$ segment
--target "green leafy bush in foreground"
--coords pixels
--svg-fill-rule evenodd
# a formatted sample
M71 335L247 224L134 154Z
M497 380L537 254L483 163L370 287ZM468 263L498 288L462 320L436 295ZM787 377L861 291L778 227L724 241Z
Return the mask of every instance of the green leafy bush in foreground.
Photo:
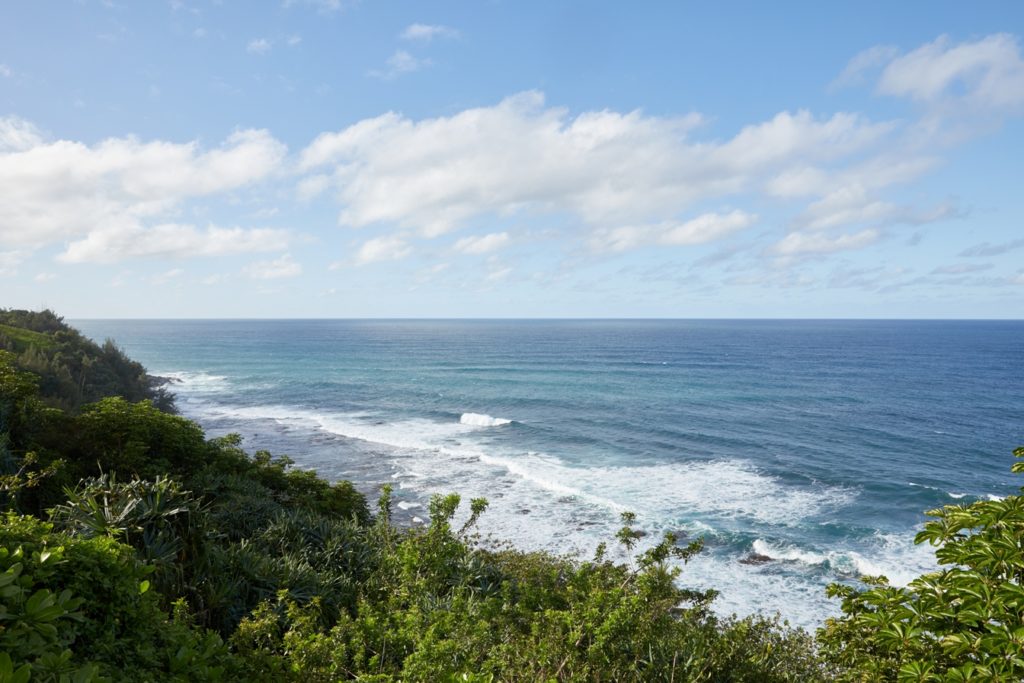
M79 683L103 678L134 681L177 680L218 680L229 657L218 635L174 621L160 608L158 595L149 590L150 567L139 561L133 549L108 538L81 539L54 532L51 525L30 517L7 514L0 527L0 650L10 655L14 671L27 666L33 681L70 680Z
M843 618L830 620L818 637L825 655L841 668L840 680L858 681L1024 681L1024 497L1017 495L996 501L981 501L966 505L948 506L927 512L933 518L914 540L937 546L936 556L943 570L920 577L904 588L890 586L884 578L869 579L870 589L858 592L847 586L830 586L830 594L842 598ZM1018 461L1011 470L1024 473L1024 462ZM1015 450L1015 457L1024 459L1024 447Z

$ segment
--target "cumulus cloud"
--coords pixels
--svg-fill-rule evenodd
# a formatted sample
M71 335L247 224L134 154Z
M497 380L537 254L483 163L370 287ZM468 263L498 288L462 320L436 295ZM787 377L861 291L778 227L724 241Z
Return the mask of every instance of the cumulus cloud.
M326 14L341 11L359 0L284 0L283 5L286 9L296 5L302 5L314 7L322 14Z
M862 186L855 184L841 187L812 203L796 218L795 223L798 227L813 230L822 230L855 224L893 225L898 224L920 225L957 216L961 213L952 203L946 202L927 210L920 210L890 202L878 200Z
M233 133L220 147L205 151L196 143L144 142L132 137L107 139L92 146L69 140L47 141L35 127L21 119L0 119L0 246L34 248L57 242L70 242L61 258L69 262L118 259L141 255L188 255L189 250L202 254L263 250L268 241L280 248L283 232L209 228L204 231L168 220L186 201L236 190L265 179L280 166L287 149L265 130L246 130Z
M436 38L455 38L459 36L459 32L455 29L444 25L432 25L417 23L409 25L400 35L400 38L407 40L415 40L428 42Z
M509 244L510 238L507 232L469 236L458 240L454 245L454 250L468 254L482 254L492 252L503 248Z
M427 58L418 58L404 50L396 50L389 58L386 63L387 68L382 70L372 70L369 75L384 80L391 80L401 75L418 71L431 65L431 60Z
M876 242L881 236L881 232L876 229L867 229L856 233L831 236L819 233L810 233L794 232L789 234L781 241L772 247L772 252L782 256L799 256L813 254L825 254L862 248Z
M884 69L878 82L878 93L909 97L916 100L928 102L951 96L978 106L1016 109L1024 105L1024 64L1017 39L1009 34L996 34L971 42L954 44L945 35L905 55L893 59Z
M187 224L163 224L148 228L137 225L109 226L91 231L85 238L70 243L57 259L67 263L109 263L133 258L148 257L181 258L200 256L217 256L234 253L277 251L287 246L289 235L286 231L271 229L244 229L239 227L225 228L210 226L203 230Z
M629 226L598 230L590 241L593 249L601 251L622 251L648 245L658 245L677 246L701 244L717 240L749 227L755 223L757 216L737 209L727 214L707 213L685 222L665 222L657 225Z
M162 285L183 275L185 271L180 268L174 268L149 278L151 283L157 285Z
M254 39L249 42L246 47L246 51L252 54L262 55L267 53L271 50L272 46L271 42L269 40L262 38Z
M892 131L890 123L875 124L857 115L841 113L821 120L806 112L782 112L768 121L747 127L725 142L695 142L688 136L703 120L696 114L674 117L645 116L642 112L591 111L571 117L565 109L545 106L543 94L528 91L506 99L494 106L466 110L450 116L414 121L393 112L361 121L343 130L318 136L300 155L300 170L323 178L314 182L319 189L329 182L342 205L339 222L354 227L391 222L429 237L446 233L474 217L487 214L507 215L526 210L568 214L597 229L675 221L680 212L698 201L743 192L787 168L837 160L871 146Z
M48 272L39 272L33 278L34 282L38 283L42 283L50 281L56 278L58 276L54 273Z
M0 251L0 276L7 276L17 274L18 266L24 261L27 256L24 252L18 251Z
M294 260L287 252L275 260L253 262L243 269L243 273L251 278L264 280L288 278L300 275L303 271L302 265Z
M31 123L23 119L12 117L0 117L0 154L5 153L25 151L41 144L43 139L40 131Z
M831 84L831 88L841 88L860 84L866 81L868 72L881 67L891 61L901 53L896 46L874 46L859 53L851 59L843 71Z
M405 258L411 253L411 248L405 240L396 236L383 236L366 241L357 252L355 259L356 263L360 265L381 261L398 260Z

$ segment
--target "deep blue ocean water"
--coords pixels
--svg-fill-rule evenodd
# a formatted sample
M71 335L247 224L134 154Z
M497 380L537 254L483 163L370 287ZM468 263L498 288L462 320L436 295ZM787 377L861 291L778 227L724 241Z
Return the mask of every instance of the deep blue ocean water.
M667 529L706 540L706 551L684 569L683 583L722 591L716 607L723 613L778 612L795 624L814 627L838 607L824 596L825 584L882 572L898 584L934 567L931 549L911 542L930 508L1017 493L1024 482L1009 473L1013 448L1024 444L1024 322L982 321L243 321L77 320L72 323L99 342L108 336L153 373L174 378L180 411L201 423L210 435L239 432L250 450L265 448L331 478L350 478L371 496L385 481L395 484L398 516L413 524L426 519L425 504L433 492L453 492L490 499L481 529L520 546L589 556L600 541L611 542L622 510L633 510L651 539ZM752 555L773 558L750 564Z

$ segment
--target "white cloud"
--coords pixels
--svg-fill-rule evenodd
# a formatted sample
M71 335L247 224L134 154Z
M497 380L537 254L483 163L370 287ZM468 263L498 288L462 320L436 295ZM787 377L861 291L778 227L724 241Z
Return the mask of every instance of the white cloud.
M303 39L300 35L296 34L291 34L286 40L287 45L291 47L297 46L302 43Z
M738 210L725 214L707 213L685 222L664 222L656 225L628 226L599 230L595 232L590 242L592 248L599 251L623 251L649 245L681 246L701 244L720 239L751 226L758 218L754 215Z
M372 239L364 243L358 251L355 258L357 264L361 265L379 261L396 260L403 259L411 253L411 248L404 239L394 236L384 236Z
M468 236L457 241L454 245L454 250L468 254L482 254L492 252L504 248L511 241L508 232L502 232L476 236Z
M224 274L212 274L201 279L200 283L207 286L213 286L221 284L228 280L228 276Z
M878 200L862 186L852 184L833 191L821 199L810 204L803 213L796 218L795 223L798 227L813 230L824 230L852 224L894 225L899 224L920 225L953 217L960 213L952 203L942 203L929 210L919 210L889 202Z
M150 278L150 282L155 285L161 285L166 283L183 275L185 271L180 268L174 268L154 276Z
M886 64L899 55L899 49L894 46L874 46L859 53L851 59L841 74L831 84L830 88L841 88L861 84L866 80L866 72L879 68Z
M352 4L354 4L359 0L284 0L283 5L286 8L301 4L316 7L320 13L327 14L343 10Z
M300 180L297 186L297 195L300 200L307 201L317 197L329 188L331 183L331 178L327 175L311 175Z
M815 196L823 197L854 186L869 194L893 185L911 182L940 164L937 158L901 149L898 153L886 152L844 168L830 169L814 166L796 166L785 169L765 183L765 190L769 195L788 199Z
M0 251L0 276L7 276L17 274L17 268L23 262L27 256L23 251Z
M246 51L252 54L262 55L267 53L271 50L272 46L271 42L269 40L262 38L254 39L249 42L246 47Z
M883 70L877 88L880 94L909 97L918 101L931 102L946 98L952 98L975 107L1016 110L1024 106L1024 64L1017 39L1009 34L995 34L970 42L954 44L945 35L905 55L894 58Z
M208 33L206 29L202 27L198 27L192 32L192 36L197 39L202 39L206 37Z
M491 270L485 277L485 282L490 283L495 283L507 279L508 277L514 270L510 267L498 267Z
M33 279L36 283L43 283L54 279L58 276L54 273L48 272L40 272L35 275Z
M987 257L1000 255L1017 249L1024 248L1024 238L998 244L992 244L987 242L974 245L960 252L957 256L966 257Z
M11 116L12 117L0 117L0 154L24 151L42 144L42 134L32 123L20 118Z
M65 253L66 260L91 260L101 257L99 250L111 247L125 255L160 253L168 236L189 236L189 226L166 225L183 202L242 188L262 180L279 168L287 149L264 130L246 130L233 133L219 148L203 151L197 143L142 142L135 138L111 138L91 146L68 140L44 141L37 128L20 119L0 119L0 246L33 247L75 239ZM234 235L266 240L266 233L242 231ZM206 237L216 240L222 234L212 229ZM164 224L157 229L146 229L148 222ZM127 242L118 246L115 237L123 236ZM156 243L146 247L146 240Z
M431 25L415 23L410 25L400 34L400 38L407 40L419 40L428 42L436 38L455 38L459 36L459 32L455 29L444 25Z
M809 205L805 211L797 218L796 223L801 227L813 230L821 230L854 223L882 221L893 217L901 209L893 204L872 198L863 187L855 185L841 187Z
M127 259L145 257L161 257L184 258L199 256L217 256L234 253L277 251L287 246L289 239L288 233L281 230L266 229L220 228L213 225L202 231L191 225L173 224L164 224L145 229L137 225L111 226L93 230L85 238L70 243L57 259L67 263L109 263Z
M391 55L387 61L387 68L383 70L372 70L369 75L385 80L390 80L396 78L401 75L418 71L431 65L431 60L426 58L418 58L404 50L397 50Z
M867 229L854 234L846 234L831 236L819 233L808 233L794 232L789 234L771 249L774 253L785 256L796 256L810 254L826 254L841 251L860 249L877 241L881 236L881 232L876 229Z
M293 260L289 253L273 260L255 262L243 268L243 273L251 278L264 280L288 278L300 275L303 271L301 264Z
M0 63L0 77L11 77L13 74L12 70L6 64Z
M447 117L414 121L394 113L364 120L338 132L321 134L300 155L300 169L322 175L327 166L341 204L340 223L355 226L392 222L427 236L442 235L475 216L490 214L506 215L527 210L569 214L596 228L675 221L678 213L699 201L748 191L785 169L840 159L871 147L892 130L891 124L874 124L850 113L819 120L807 112L782 112L769 121L746 127L727 142L690 142L687 137L701 121L700 116L656 117L633 112L592 111L570 118L565 109L545 107L542 94L530 91L506 99L494 106L466 110Z

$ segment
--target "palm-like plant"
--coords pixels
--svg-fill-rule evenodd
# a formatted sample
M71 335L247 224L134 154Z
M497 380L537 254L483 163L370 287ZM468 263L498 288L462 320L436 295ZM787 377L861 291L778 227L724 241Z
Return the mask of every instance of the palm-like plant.
M89 537L105 536L117 539L134 547L142 559L156 566L155 578L156 586L169 596L185 594L193 589L188 583L189 578L201 572L207 561L207 545L212 535L206 520L207 510L191 492L183 489L179 483L169 478L159 477L154 481L136 479L123 483L118 482L112 473L82 481L77 488L65 490L67 501L51 510L51 519L56 527L74 535Z

